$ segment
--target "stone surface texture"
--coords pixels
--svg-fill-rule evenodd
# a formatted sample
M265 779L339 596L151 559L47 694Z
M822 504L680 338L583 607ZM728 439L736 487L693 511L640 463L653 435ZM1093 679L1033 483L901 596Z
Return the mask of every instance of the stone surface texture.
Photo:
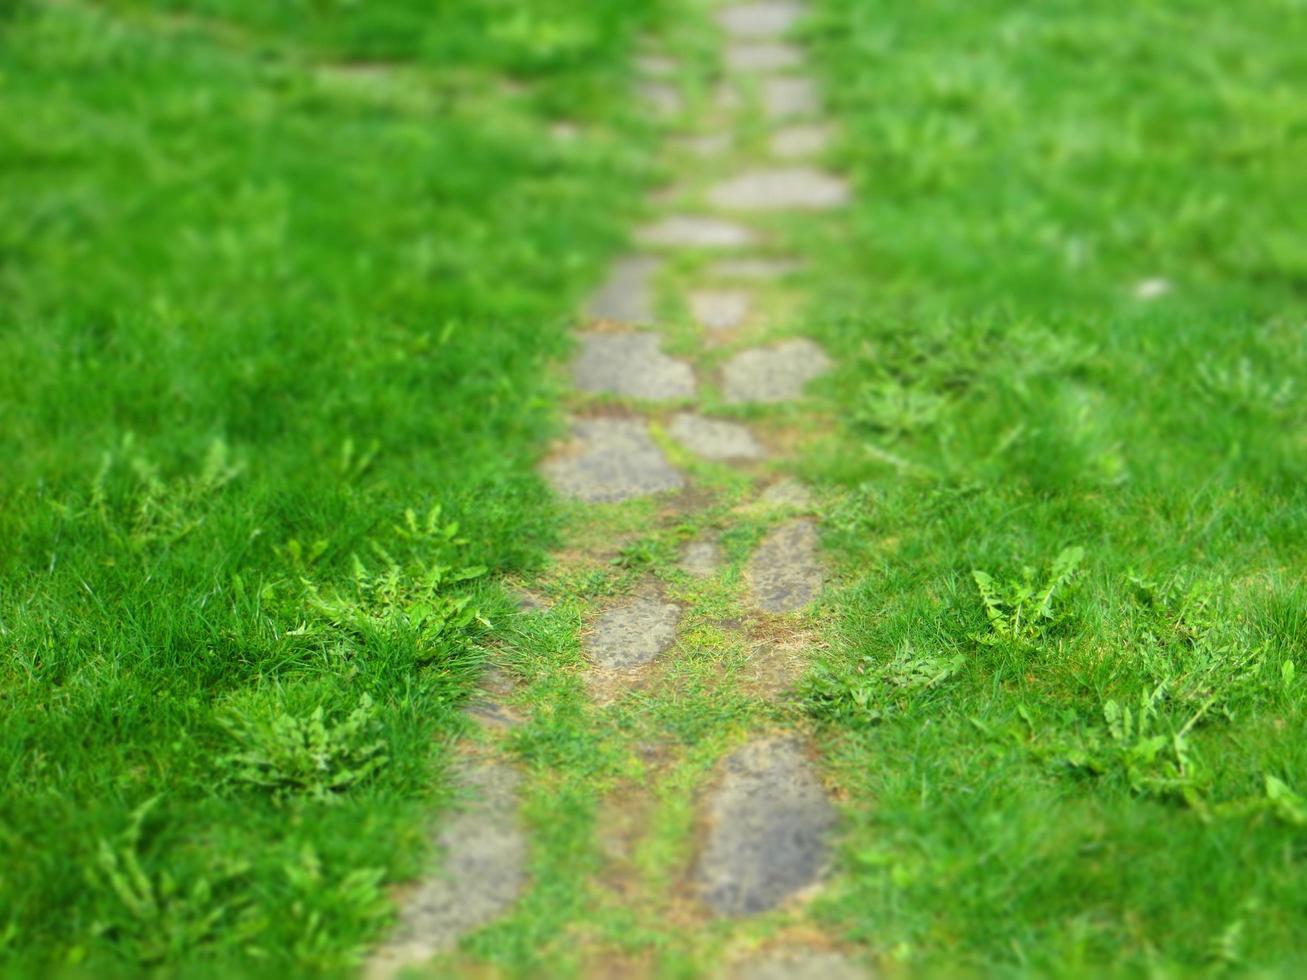
M394 977L404 966L420 964L453 947L461 936L492 921L513 905L525 883L526 841L517 816L518 774L508 765L496 762L470 762L460 765L454 774L463 800L445 820L436 838L443 857L440 871L421 883L402 909L400 923L391 942L383 947L368 972L369 977Z
M660 259L647 256L628 256L614 263L606 280L592 296L586 308L587 318L612 320L632 325L642 325L654 322L654 307L652 281L661 266Z
M722 371L723 394L727 403L775 403L795 399L801 396L807 383L827 371L831 362L821 348L810 340L799 338L782 342L771 347L743 351L726 363Z
M741 325L748 316L750 307L750 294L737 290L702 290L693 292L688 297L691 313L697 323L710 330L717 331L731 330Z
M683 101L679 90L674 86L661 82L645 81L638 86L638 96L658 118L669 119L683 112Z
M731 980L870 980L871 972L842 953L828 950L799 950L770 950L734 965L726 975Z
M801 519L782 526L768 534L751 557L744 573L754 607L765 612L790 612L800 609L817 597L822 587L822 572L818 557L818 536L815 522L809 519Z
M663 247L721 248L738 248L753 244L756 237L751 230L731 221L713 217L686 215L673 215L637 230L636 239L643 245Z
M607 669L625 670L648 664L673 643L681 614L680 607L653 597L641 596L612 607L600 615L585 643L586 656L597 666Z
M708 268L708 277L720 280L751 281L771 281L785 278L794 274L802 269L802 264L796 260L776 258L741 258L720 260Z
M693 397L696 385L693 372L689 365L668 356L660 350L661 337L653 333L589 333L580 338L581 349L572 367L573 385L579 390L594 393L608 393L627 397L654 400L672 400Z
M716 573L721 563L721 548L715 540L697 540L686 543L680 553L680 568L695 578L705 578Z
M743 747L724 759L720 780L710 795L705 809L709 827L693 873L700 899L716 914L727 916L753 915L768 910L819 881L827 865L829 835L837 822L835 811L798 740L786 737L762 738Z
M730 133L718 132L687 137L682 140L680 145L691 154L704 159L720 156L730 149L733 144L733 139Z
M724 181L711 188L708 195L710 203L717 207L734 210L767 211L805 209L810 210L832 208L846 204L850 197L849 187L844 179L812 168L801 167L750 172Z
M566 497L588 502L615 502L679 488L684 485L684 477L670 465L650 436L645 422L631 419L588 419L575 421L572 427L574 444L544 464L542 472L557 492Z
M746 42L729 45L725 53L725 62L728 69L735 72L765 72L782 71L798 67L802 61L802 52L793 45L776 42Z
M825 153L831 143L832 131L829 126L820 124L798 124L780 129L772 135L770 142L770 153L778 159L790 160L814 157Z
M741 424L724 420L708 418L694 413L679 413L672 421L667 430L671 437L687 449L701 457L712 461L753 460L764 458L765 453L748 428Z
M736 39L771 39L783 35L792 29L804 14L804 6L795 0L759 0L755 2L735 4L720 9L717 14L718 22L727 35Z
M761 87L761 99L764 112L769 120L776 121L816 115L821 109L821 101L817 88L812 80L800 77L777 77L767 79Z

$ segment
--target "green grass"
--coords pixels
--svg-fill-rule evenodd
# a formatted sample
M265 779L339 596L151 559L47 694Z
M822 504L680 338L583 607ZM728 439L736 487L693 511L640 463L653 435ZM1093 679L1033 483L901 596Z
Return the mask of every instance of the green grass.
M522 768L532 884L510 914L468 938L435 969L555 977L648 966L657 977L696 977L756 944L814 933L867 948L887 976L1293 976L1303 970L1307 588L1304 230L1293 218L1303 145L1301 3L1267 0L1228 8L1187 0L956 4L817 0L806 33L843 137L830 162L855 178L859 202L842 216L772 217L759 226L806 258L810 305L739 342L809 333L839 360L805 405L726 410L803 453L765 467L815 483L835 582L816 609L764 622L745 609L742 565L786 510L761 507L746 476L666 447L697 484L687 505L554 506L531 470L561 411L592 403L561 391L546 363L565 355L570 313L639 216L643 185L675 176L682 207L765 146L756 112L734 121L739 150L713 170L653 169L653 131L627 96L639 36L659 31L687 67L679 81L710 132L715 43L700 3L263 3L252 0L73 1L0 6L0 397L0 774L0 971L20 976L346 974L394 914L387 887L419 873L454 738L478 739ZM722 754L761 731L814 728L848 817L836 875L819 901L742 922L704 920L685 903L700 794ZM686 609L678 640L637 692L597 705L586 685L580 634L602 604L651 578ZM474 731L456 713L485 659L512 675L521 725L501 736ZM771 699L750 651L773 640L807 645L817 662L795 698ZM666 289L669 348L709 373L735 348L705 349ZM718 533L726 564L704 580L676 568L680 544ZM501 576L548 597L550 609L519 617L498 585ZM787 282L763 288L759 304L789 311L799 296ZM680 256L663 285L698 284L700 258Z
M350 5L74 3L15 9L0 28L0 398L2 403L0 501L0 773L0 962L5 973L137 974L144 965L182 974L334 971L351 963L391 915L383 885L412 876L426 853L425 828L443 793L439 773L485 639L509 608L490 578L536 566L557 522L531 465L555 421L547 361L564 353L570 312L630 224L650 130L624 97L635 38L658 25L657 6L588 8L531 0L504 21L500 4L487 3ZM559 120L580 127L575 141L550 137Z
M827 523L848 584L807 697L850 798L845 874L821 914L834 928L879 950L906 975L1295 975L1302 971L1307 773L1302 678L1307 637L1307 499L1303 224L1293 216L1304 148L1302 103L1292 95L1307 65L1291 34L1304 26L1302 5L1272 0L1233 7L1190 2L907 4L825 0L810 33L846 138L838 157L858 178L860 202L847 227L809 245L825 257L811 322L843 362L833 390L845 420L840 438L810 463L846 495ZM1137 292L1146 279L1165 279L1171 289L1150 299Z

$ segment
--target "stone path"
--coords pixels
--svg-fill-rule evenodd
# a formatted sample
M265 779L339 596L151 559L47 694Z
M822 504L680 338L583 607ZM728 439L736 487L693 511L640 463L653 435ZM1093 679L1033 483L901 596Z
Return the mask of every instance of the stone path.
M571 362L568 433L543 461L540 472L585 527L631 506L626 522L643 521L648 530L686 527L671 565L630 576L626 593L587 599L579 641L584 684L598 725L608 724L605 706L619 701L628 725L639 723L645 693L696 652L692 638L708 594L731 605L726 619L717 611L710 625L745 653L732 681L760 700L780 699L803 672L811 654L811 620L825 584L814 494L784 471L780 426L804 411L832 360L815 340L797 334L778 314L777 294L795 298L804 265L799 257L778 251L774 221L787 215L817 217L849 202L847 181L820 167L834 130L820 119L820 90L803 72L804 50L794 33L806 10L791 0L723 5L717 12L724 79L704 132L680 131L668 140L678 164L674 208L655 196L649 221L633 232L634 253L616 260L584 309ZM726 737L709 758L692 800L697 816L673 892L690 896L697 918L734 921L773 914L802 922L804 899L821 887L830 866L839 819L813 746L797 719L792 725ZM504 762L487 760L459 772L472 801L446 818L437 842L446 856L442 873L421 884L404 910L397 935L374 961L381 967L426 959L511 908L524 887L527 846L515 817L516 770ZM836 949L806 925L805 938L724 956L712 975L761 980L784 977L848 979L867 975L857 956ZM643 784L604 801L595 850L605 857L604 892L624 902L641 891L631 855L655 806ZM675 62L652 50L643 58L640 97L651 110L688 125ZM498 741L520 723L491 685L468 711ZM744 498L704 519L714 495L699 474L733 471L750 487ZM609 562L620 542L604 539L587 544L593 561ZM770 128L761 141L743 138L735 127L762 119ZM766 155L746 158L740 147L764 146ZM674 900L670 894L646 898L655 907Z

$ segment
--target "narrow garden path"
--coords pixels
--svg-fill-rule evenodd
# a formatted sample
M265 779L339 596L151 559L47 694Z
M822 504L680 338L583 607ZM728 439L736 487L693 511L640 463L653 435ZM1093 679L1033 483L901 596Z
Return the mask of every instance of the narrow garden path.
M633 235L640 252L619 259L586 308L570 373L569 438L546 459L542 471L559 496L575 502L575 530L550 579L523 593L523 617L551 606L576 610L584 697L608 737L634 746L640 771L602 794L595 819L602 901L678 931L712 926L712 972L747 978L864 976L855 954L838 948L803 918L803 903L819 891L830 864L839 816L814 748L785 697L804 672L817 637L812 608L824 588L816 508L811 492L788 473L796 446L822 425L807 386L832 367L822 348L793 329L793 313L802 307L802 256L781 250L786 220L839 207L849 199L848 184L819 165L832 135L793 33L805 10L789 0L767 0L717 10L725 78L695 118L667 77L675 66L661 55L647 58L643 95L650 110L687 125L670 143L672 187L658 196L655 216ZM496 672L470 711L486 737L469 741L456 772L461 797L439 831L444 867L406 898L399 928L369 971L382 977L450 950L461 937L506 915L530 885L529 824L514 811L522 778L501 746L522 721L512 680ZM702 751L681 752L660 735L674 703L703 721ZM616 955L581 967L587 975L639 976L650 961ZM600 569L623 568L621 588L588 588ZM773 914L773 927L733 940L735 926Z

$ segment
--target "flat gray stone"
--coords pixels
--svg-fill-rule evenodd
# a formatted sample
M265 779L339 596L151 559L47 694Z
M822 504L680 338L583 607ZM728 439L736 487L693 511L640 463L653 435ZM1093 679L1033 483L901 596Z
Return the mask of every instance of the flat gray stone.
M682 399L692 397L696 387L693 371L689 365L665 355L660 349L661 337L653 333L591 333L580 336L581 350L572 367L573 383L581 391L596 393L609 393L627 397L654 400Z
M783 508L810 509L814 503L812 495L808 488L794 479L785 478L772 484L759 496L760 503L769 508Z
M603 319L635 325L653 323L655 318L652 281L662 264L660 259L649 256L628 256L613 263L607 279L593 295L586 307L586 314L591 319Z
M785 34L795 26L804 13L804 6L795 0L759 0L759 2L741 3L722 8L717 15L718 23L727 35L737 39L749 39L772 38Z
M821 108L821 99L815 83L810 79L798 77L776 77L764 80L760 93L765 116L773 121L817 115Z
M752 281L771 281L786 278L802 270L802 265L798 260L778 258L741 258L721 260L709 266L708 273L709 278L721 280Z
M798 739L777 737L754 741L724 759L721 779L707 801L708 833L693 874L702 901L719 915L736 916L763 913L819 881L826 868L829 848L828 838L836 823L836 813Z
M846 204L850 197L849 186L843 178L807 167L748 172L719 183L710 190L708 196L710 203L717 207L734 210L767 211L794 209L818 210L836 207Z
M788 70L800 66L803 60L802 51L794 45L777 42L734 43L726 48L725 61L728 70L736 72L768 72Z
M731 134L723 132L686 137L678 142L686 151L700 158L709 158L721 156L731 148L733 141Z
M756 460L764 457L766 453L745 425L718 419L713 419L692 413L680 413L672 420L667 432L680 444L702 458L717 461L742 460Z
M721 565L721 548L715 540L702 540L690 541L682 548L680 556L680 568L688 574L697 578L705 578L715 573Z
M461 799L440 827L436 840L443 857L439 872L422 881L401 910L400 922L392 940L382 947L367 972L372 977L392 977L406 966L418 965L453 947L460 937L493 921L509 909L523 888L526 878L527 842L517 817L517 790L520 778L512 767L496 761L460 764L453 774Z
M832 141L832 130L830 126L821 124L797 124L781 129L774 133L770 141L770 152L776 158L786 160L810 158L824 154Z
M595 665L609 670L626 670L645 665L653 660L674 642L681 613L679 606L650 597L638 597L606 610L598 619L585 643L586 654Z
M799 338L782 342L771 347L748 350L738 354L724 365L722 374L724 399L730 403L777 403L801 397L807 383L827 371L832 364L824 351L811 340Z
M697 323L710 330L717 331L731 330L741 325L748 316L750 308L750 294L737 290L699 290L691 293L688 298L691 313Z
M652 54L645 54L638 57L636 63L638 71L643 75L654 78L666 78L674 76L678 70L676 62L664 55Z
M805 607L821 592L823 577L818 555L818 536L816 524L812 519L800 519L784 525L768 534L751 557L745 569L745 576L753 607L766 612L790 612Z
M871 974L869 970L842 953L824 950L799 950L768 951L734 965L727 975L731 980L870 980Z
M637 231L636 240L645 245L665 247L716 248L736 248L753 244L755 236L752 231L731 221L713 217L685 215L674 215L662 219Z
M684 108L680 90L673 86L662 82L645 81L639 85L637 92L639 98L658 118L666 120L678 116Z
M685 481L683 475L673 468L649 435L647 424L641 420L600 418L575 421L572 426L573 444L557 456L545 462L542 468L545 477L560 495L587 502L615 502L681 488Z

